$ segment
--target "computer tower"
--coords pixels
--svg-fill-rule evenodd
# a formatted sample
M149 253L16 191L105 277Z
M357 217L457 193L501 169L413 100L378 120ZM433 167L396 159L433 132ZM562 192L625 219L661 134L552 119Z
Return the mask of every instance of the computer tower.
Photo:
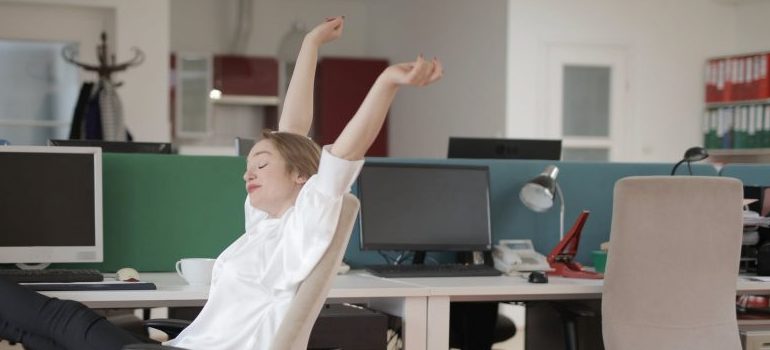
M321 311L310 335L307 349L345 349L368 350L385 350L387 345L388 315L362 307L348 304L326 304Z

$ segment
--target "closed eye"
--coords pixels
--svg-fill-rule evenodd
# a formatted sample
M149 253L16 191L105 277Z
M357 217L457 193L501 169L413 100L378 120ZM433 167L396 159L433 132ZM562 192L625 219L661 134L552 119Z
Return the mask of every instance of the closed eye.
M268 165L266 162L265 164L259 165L258 164L258 169L260 169L264 168Z

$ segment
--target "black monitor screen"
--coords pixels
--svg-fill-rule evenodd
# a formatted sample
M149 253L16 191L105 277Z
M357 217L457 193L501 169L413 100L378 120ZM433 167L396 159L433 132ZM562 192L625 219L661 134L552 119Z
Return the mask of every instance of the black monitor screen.
M469 138L451 137L449 141L448 158L472 158L495 159L526 159L549 160L561 160L561 140L516 139L474 138Z
M489 250L491 245L489 182L489 172L487 166L421 165L392 163L388 164L365 164L358 180L359 197L361 201L361 248L369 250L405 250L452 251Z
M144 153L167 154L173 153L171 143L141 142L124 142L112 141L90 140L60 140L52 139L47 142L52 146L88 147L101 147L103 152L112 153Z
M85 153L80 154L10 152L0 152L0 247L63 246L95 246L94 155Z

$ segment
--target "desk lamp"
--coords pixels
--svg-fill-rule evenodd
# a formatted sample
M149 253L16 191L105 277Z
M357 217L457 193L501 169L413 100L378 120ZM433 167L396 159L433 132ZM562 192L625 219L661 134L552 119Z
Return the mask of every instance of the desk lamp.
M564 211L564 198L560 187L556 181L559 171L558 167L554 165L548 165L540 174L526 183L522 188L519 194L520 200L530 209L536 212L541 213L546 211L552 207L557 194L560 199L560 239L563 239Z
M682 163L686 162L687 164L689 175L692 175L692 172L690 163L699 161L704 159L709 156L707 152L704 148L695 146L697 147L692 147L686 150L685 155L684 153L683 159L676 163L671 172L671 176L675 175L677 169Z
M536 212L544 212L552 207L557 194L560 198L560 243L547 255L547 260L553 271L548 272L553 275L559 275L564 277L598 279L602 278L601 274L582 270L582 266L574 260L583 226L589 215L587 211L583 211L570 231L569 235L565 239L563 235L564 219L564 197L560 187L556 181L559 170L555 165L548 165L541 174L530 180L523 186L519 194L520 200L530 209Z

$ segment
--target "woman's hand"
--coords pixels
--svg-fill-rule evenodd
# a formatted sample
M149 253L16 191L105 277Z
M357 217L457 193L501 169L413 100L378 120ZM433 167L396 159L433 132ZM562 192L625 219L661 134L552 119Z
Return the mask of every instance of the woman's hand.
M387 82L398 85L424 86L432 83L440 79L443 75L443 66L437 58L427 61L420 55L415 61L397 64L390 66L382 73L381 77Z
M339 16L337 17L331 17L326 19L326 21L316 26L312 31L307 34L306 39L319 46L321 45L339 38L342 34L344 26L344 16Z

